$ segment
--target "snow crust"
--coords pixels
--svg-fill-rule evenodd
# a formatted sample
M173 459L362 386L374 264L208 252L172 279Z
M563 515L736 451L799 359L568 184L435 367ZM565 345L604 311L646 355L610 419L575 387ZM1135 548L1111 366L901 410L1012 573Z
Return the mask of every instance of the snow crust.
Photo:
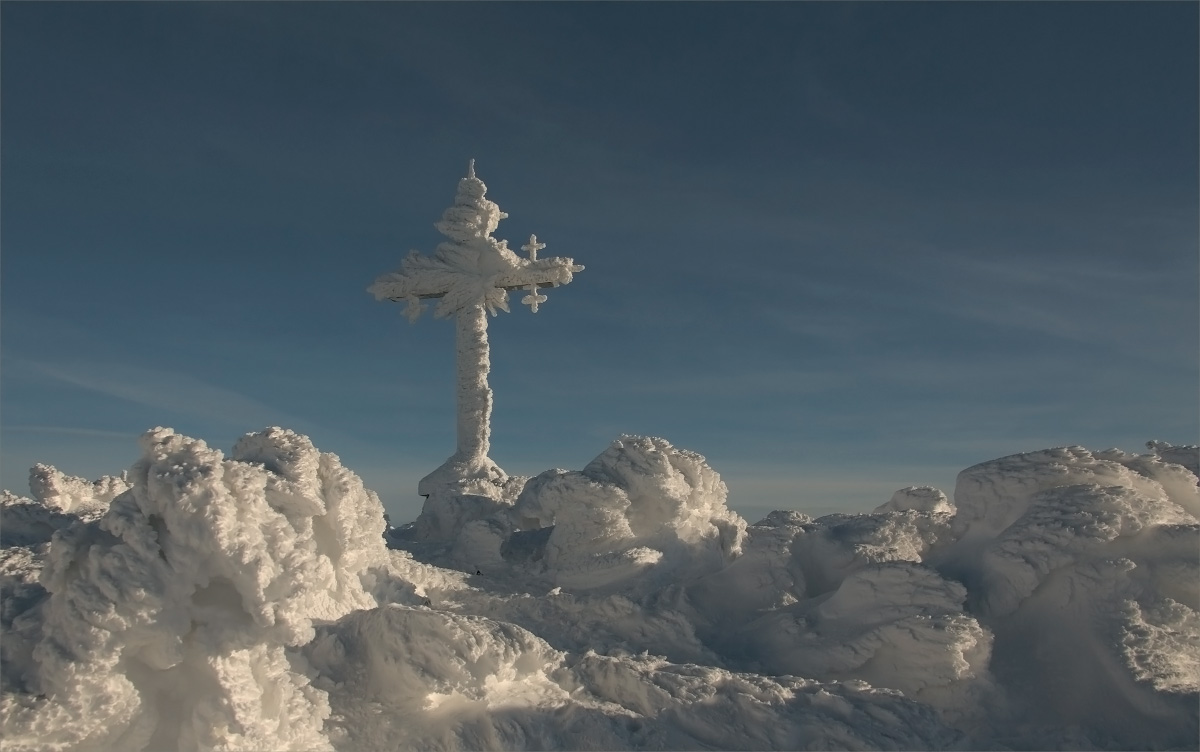
M1189 748L1200 734L1200 504L1191 448L1152 442L1146 455L1068 447L1000 458L962 471L952 499L930 487L903 488L869 514L812 516L782 509L751 525L725 506L729 490L703 457L657 438L622 436L580 471L549 470L533 478L464 479L431 493L418 520L386 530L380 500L336 458L291 431L273 428L241 438L229 455L160 427L141 438L142 456L126 474L92 483L35 466L29 499L6 493L0 501L1 729L6 749L704 749Z

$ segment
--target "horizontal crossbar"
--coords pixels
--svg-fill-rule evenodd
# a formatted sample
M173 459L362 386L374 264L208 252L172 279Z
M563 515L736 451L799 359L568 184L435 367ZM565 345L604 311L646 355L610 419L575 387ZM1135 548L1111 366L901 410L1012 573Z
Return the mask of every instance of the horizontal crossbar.
M508 291L519 290L527 290L529 286L528 284L521 285L503 286L500 288ZM416 295L420 299L431 299L443 297L445 293L440 293L422 294ZM555 283L544 282L537 283L538 288L549 288L556 287ZM404 297L393 297L387 299L393 302L401 302L407 299Z

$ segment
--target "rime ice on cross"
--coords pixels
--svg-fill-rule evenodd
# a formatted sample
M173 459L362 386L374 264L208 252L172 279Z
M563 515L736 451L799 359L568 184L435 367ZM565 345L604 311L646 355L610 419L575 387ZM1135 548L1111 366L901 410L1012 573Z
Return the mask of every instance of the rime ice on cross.
M546 247L534 235L522 249L530 255L523 259L507 247L507 241L491 237L501 219L508 217L495 203L485 198L486 186L475 175L472 159L466 177L459 181L454 205L445 211L436 228L450 240L439 244L431 257L413 251L403 260L400 271L382 275L368 289L377 299L406 303L405 315L414 322L427 307L421 299L441 298L433 311L436 318L456 318L457 424L457 451L444 464L420 481L417 493L427 496L438 488L463 480L478 479L500 482L508 476L488 457L492 395L486 379L490 369L486 312L494 316L499 310L508 311L508 295L510 290L528 290L521 302L535 311L548 299L538 289L566 285L583 267L566 257L537 258L538 251Z

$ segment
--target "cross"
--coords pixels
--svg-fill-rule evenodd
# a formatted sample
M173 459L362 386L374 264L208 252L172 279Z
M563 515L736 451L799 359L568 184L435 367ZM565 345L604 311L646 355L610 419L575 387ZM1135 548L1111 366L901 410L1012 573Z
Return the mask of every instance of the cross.
M535 312L548 298L538 290L568 284L583 267L564 257L538 258L538 251L546 247L533 234L522 248L529 256L523 259L507 247L507 241L491 237L501 219L508 216L486 197L486 185L476 177L472 159L466 177L459 180L454 205L445 211L436 228L450 240L441 242L430 257L413 250L403 261L399 271L382 275L367 289L376 299L406 303L405 315L414 322L427 307L421 300L440 299L432 314L437 318L456 318L456 377L457 447L454 455L418 483L418 493L424 496L459 481L479 479L499 483L508 477L489 457L492 393L486 380L490 368L486 313L495 316L501 310L508 312L508 293L513 290L528 290L521 302Z

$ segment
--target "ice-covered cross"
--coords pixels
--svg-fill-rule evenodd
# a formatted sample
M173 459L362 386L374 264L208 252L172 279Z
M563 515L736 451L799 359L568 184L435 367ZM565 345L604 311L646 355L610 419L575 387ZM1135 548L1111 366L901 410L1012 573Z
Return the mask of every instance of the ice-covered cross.
M440 243L431 257L413 251L403 260L400 271L382 275L368 289L377 299L407 303L405 315L414 322L427 307L421 300L440 298L433 312L436 318L456 317L456 362L457 450L444 464L420 481L417 493L427 496L438 488L463 480L482 479L500 483L508 476L489 458L492 394L486 378L490 369L486 314L496 315L499 310L508 311L508 293L513 290L528 290L522 301L534 312L548 299L538 289L566 285L583 267L564 257L538 258L537 253L546 246L533 235L523 248L529 257L521 258L507 247L507 241L491 237L500 220L508 216L485 197L486 185L476 177L472 159L466 177L459 181L454 205L445 211L436 228L450 240Z

